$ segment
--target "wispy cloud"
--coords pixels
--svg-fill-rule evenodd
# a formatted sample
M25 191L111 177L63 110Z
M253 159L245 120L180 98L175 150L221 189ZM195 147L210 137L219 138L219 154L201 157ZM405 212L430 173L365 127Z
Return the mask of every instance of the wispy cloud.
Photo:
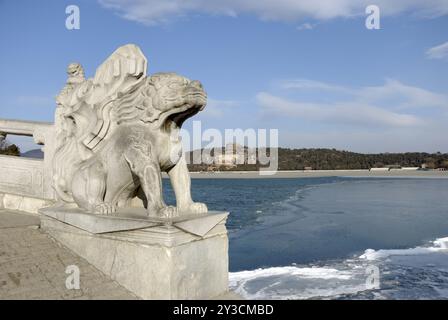
M351 93L355 92L352 89L342 86L308 79L294 79L290 80L286 80L280 81L280 87L284 89L295 89L310 90L329 91L334 92Z
M446 151L448 147L445 131L448 118L448 95L404 83L394 79L386 79L382 85L357 87L307 79L298 78L275 82L271 92L260 92L255 96L262 121L267 125L281 129L280 144L291 147L334 148L363 152L396 152L423 151L427 152Z
M448 95L434 92L414 86L407 85L395 79L387 79L383 85L375 86L371 86L356 88L306 79L295 79L291 80L284 80L280 82L281 89L312 90L312 91L341 93L347 95L352 100L360 104L390 103L390 108L398 109L413 108L448 108Z
M423 124L424 122L416 116L408 114L402 114L383 109L378 107L365 104L360 104L352 102L337 102L332 104L314 103L308 103L297 101L292 101L263 92L257 94L257 100L262 109L263 113L270 116L275 115L279 115L283 117L293 117L302 119L335 124L347 124L359 126L365 125L402 127L403 126L414 126Z
M300 31L306 30L310 30L314 29L315 25L310 23L304 23L300 25L295 28Z
M433 59L443 59L448 58L448 42L446 42L442 44L431 48L426 51L426 54L428 58Z
M418 108L422 109L431 108L448 108L448 95L434 92L421 88L404 84L399 81L391 79L387 79L385 84L381 86L376 86L361 88L357 94L358 99L364 101L377 103L378 102L394 101L394 107L399 109L408 108Z
M437 122L440 117L436 118L435 114L441 114L448 109L448 95L434 92L421 88L404 84L397 80L387 79L384 84L379 86L353 87L306 79L292 79L279 82L280 93L274 94L266 92L259 92L256 97L262 115L272 118L307 120L313 122L344 126L363 126L396 128L426 126L431 123ZM299 98L284 98L290 96L292 91Z
M100 4L106 8L114 10L126 19L150 25L165 23L190 14L203 14L235 16L242 14L253 14L262 20L283 21L302 21L306 19L319 20L327 20L337 18L344 18L363 15L366 7L371 4L371 0L300 0L216 0L212 1L208 0L99 0ZM380 7L382 15L393 15L405 12L411 12L418 15L431 18L448 14L448 2L444 0L428 0L424 1L418 0L378 0L374 3Z

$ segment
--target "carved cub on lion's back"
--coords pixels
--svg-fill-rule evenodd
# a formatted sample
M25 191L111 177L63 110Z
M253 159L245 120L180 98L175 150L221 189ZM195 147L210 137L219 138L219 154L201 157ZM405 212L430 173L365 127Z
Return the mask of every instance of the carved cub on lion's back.
M126 45L116 50L98 69L93 79L85 79L81 64L69 64L67 84L57 98L58 107L56 113L57 148L53 162L54 176L54 187L60 201L67 204L75 204L89 212L101 214L113 214L119 207L129 207L133 198L140 194L144 194L144 202L150 216L171 217L181 214L202 213L208 212L205 204L192 202L190 187L190 179L179 136L179 131L184 121L205 108L207 97L200 82L192 81L173 73L161 73L146 77L147 61L140 49L134 45ZM168 206L163 202L161 175L161 171L168 172L176 197L177 207Z

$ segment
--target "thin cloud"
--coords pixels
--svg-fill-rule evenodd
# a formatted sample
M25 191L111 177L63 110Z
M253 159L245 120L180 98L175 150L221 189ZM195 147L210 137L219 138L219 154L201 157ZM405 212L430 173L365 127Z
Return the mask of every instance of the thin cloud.
M416 108L448 108L448 95L434 92L414 86L404 84L398 80L392 79L387 79L383 85L377 86L371 86L355 88L306 79L294 79L292 80L284 80L280 82L280 88L285 89L290 89L314 91L333 93L341 93L349 96L353 100L362 104L368 104L387 103L391 104L393 108L397 109Z
M426 51L426 54L429 59L443 59L448 58L448 42L446 42L442 44L431 48Z
M285 117L291 117L335 124L365 125L401 127L422 125L425 122L413 115L397 113L374 106L349 102L339 102L331 104L315 103L306 103L298 101L292 101L263 92L256 95L258 102L262 109L262 113L269 116L275 115Z
M397 108L448 108L448 96L443 94L437 93L421 88L404 84L399 81L391 79L388 79L383 86L361 88L357 94L359 99L363 101L377 102L382 101L389 101L394 100Z
M262 20L277 21L293 21L314 20L321 21L339 18L347 18L365 15L365 8L371 4L371 0L323 0L319 1L313 0L220 0L211 1L207 0L98 0L101 5L118 13L124 18L147 25L153 25L170 22L181 17L197 14L222 15L235 17L242 14L252 14ZM383 16L400 14L406 12L426 18L431 18L448 15L448 2L444 0L397 0L393 1L387 0L377 0L375 4L379 6Z
M327 83L308 79L293 79L291 80L286 80L280 81L280 87L284 89L289 89L310 90L314 90L334 92L349 93L355 93L352 89L342 86Z
M306 30L310 30L314 29L314 27L315 25L308 23L304 23L300 25L295 28L300 31Z
M423 151L431 152L447 149L447 142L445 138L446 124L448 120L448 95L403 83L393 79L386 79L384 84L375 86L354 87L301 78L289 80L277 81L273 89L275 93L259 92L256 97L260 118L270 126L281 128L280 144L292 147L329 147L364 152L392 152Z

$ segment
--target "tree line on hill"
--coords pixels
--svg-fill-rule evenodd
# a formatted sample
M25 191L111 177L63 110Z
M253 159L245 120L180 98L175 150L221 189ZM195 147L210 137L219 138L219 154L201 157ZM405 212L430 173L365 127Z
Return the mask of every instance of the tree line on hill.
M355 169L362 169L379 168L391 166L404 167L422 167L424 164L428 169L443 168L448 168L448 154L436 153L432 154L415 152L399 153L364 154L332 149L287 149L279 148L278 152L279 164L280 170L301 170L307 167L312 167L313 169L326 170Z
M366 154L344 151L333 149L300 149L278 148L277 152L278 156L278 170L303 170L307 169L320 170L348 170L378 168L394 166L399 167L425 167L429 169L444 168L448 169L448 153L428 153L418 152ZM217 170L246 171L257 170L262 167L268 167L259 163L253 164L239 164L233 165L211 164L202 163L197 165L192 161L194 152L188 152L186 156L190 161L189 167L190 171L204 171ZM261 150L269 157L271 153L269 148ZM249 149L245 147L244 151L246 154ZM207 152L213 156L213 150ZM224 154L224 148L220 151ZM196 151L196 158L199 153ZM257 154L260 151L256 150Z

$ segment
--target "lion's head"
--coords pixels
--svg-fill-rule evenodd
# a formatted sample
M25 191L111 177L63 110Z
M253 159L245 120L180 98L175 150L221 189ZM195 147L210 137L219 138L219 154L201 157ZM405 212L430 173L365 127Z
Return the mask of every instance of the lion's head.
M148 78L147 82L148 86L146 93L147 97L150 101L146 102L147 116L157 121L159 127L168 128L175 126L179 129L186 120L205 108L207 101L207 95L199 81L191 80L174 73L157 73Z
M156 129L160 129L176 136L185 120L186 120L205 108L207 100L207 96L200 82L191 80L174 73L157 73L137 83L126 92L126 94L118 93L115 97L105 96L100 103L95 104L93 108L86 108L89 110L94 109L98 120L92 125L93 131L87 134L83 141L85 146L92 150L98 146L102 141L106 141L109 134L115 130L112 124L123 125L148 124Z

